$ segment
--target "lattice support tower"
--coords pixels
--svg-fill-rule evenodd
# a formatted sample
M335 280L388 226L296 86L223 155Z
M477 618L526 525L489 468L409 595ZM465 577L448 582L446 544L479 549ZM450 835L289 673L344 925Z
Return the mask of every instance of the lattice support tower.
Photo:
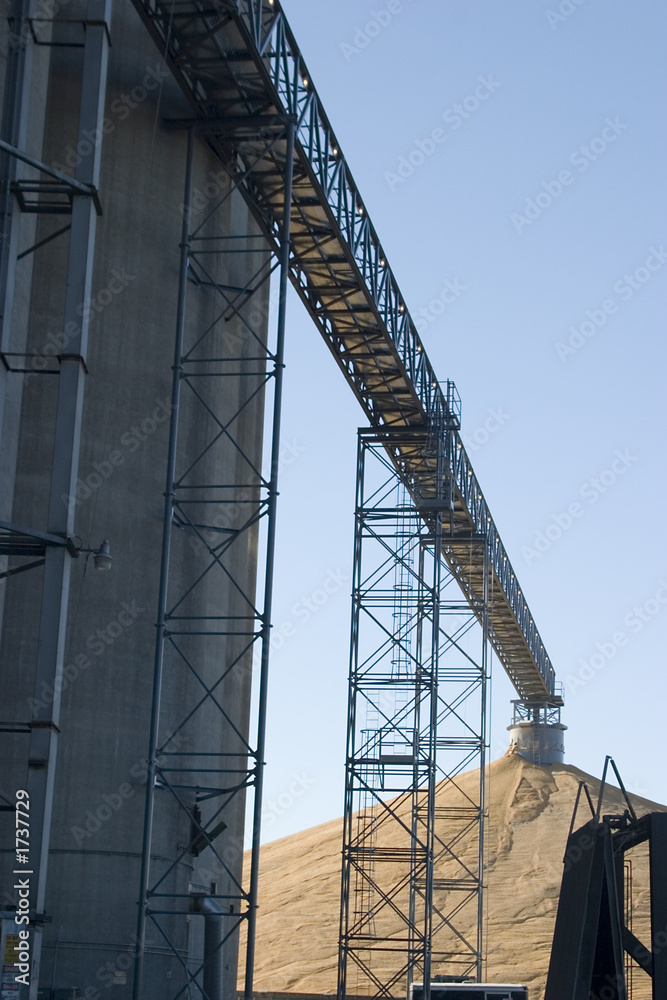
M490 646L488 630L489 572L487 554L482 588L473 607L463 599L444 558L443 547L459 552L473 545L488 549L484 539L454 531L451 516L452 485L447 475L447 451L455 444L453 423L448 427L359 431L353 587L338 995L407 996L413 979L422 980L428 992L432 974L481 978L484 887L486 699ZM461 782L462 773L478 767L478 776ZM410 454L410 472L402 462Z
M242 924L246 931L246 993L252 995L273 573L280 438L280 424L293 170L294 121L276 118L267 123L239 119L235 127L240 150L226 191L195 226L191 213L196 125L175 121L169 127L188 130L169 448L146 807L133 996L142 997L148 927L180 961L184 977L173 985L172 995L210 996L227 949L237 952ZM282 225L266 236L260 231L230 234L225 215L231 196L270 153L275 169L275 184L285 209ZM202 962L187 962L183 937L187 914L201 913L201 899L220 916L224 928L213 952L209 949ZM175 800L189 823L190 834L168 866L155 861L161 811ZM247 792L252 792L251 864L247 882L242 882L240 845L225 849L224 828L244 815ZM254 457L262 434L261 419L251 431L239 419L252 406L270 409L270 459L267 473ZM230 716L224 693L249 691L254 661L258 668L255 734L248 735L250 706ZM197 678L199 694L183 704L181 714L166 721L161 704L170 691L181 689L183 675ZM206 851L206 865L215 864L222 884L197 883L197 866L187 887L179 877L179 866ZM204 290L217 304L203 321L193 302L195 290ZM269 319L267 282L278 269L278 297L275 321ZM235 254L255 262L244 285L235 284ZM198 448L178 433L200 420L207 430ZM259 550L257 582L241 554ZM219 736L211 742L211 714ZM188 573L183 573L184 550L188 551Z

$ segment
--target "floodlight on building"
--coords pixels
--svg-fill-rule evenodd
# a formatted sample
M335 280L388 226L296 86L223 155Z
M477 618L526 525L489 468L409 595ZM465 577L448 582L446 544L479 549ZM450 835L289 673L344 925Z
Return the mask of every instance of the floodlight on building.
M93 560L95 568L100 571L111 570L112 558L110 554L110 548L108 540L104 539L102 542L98 550L93 551Z

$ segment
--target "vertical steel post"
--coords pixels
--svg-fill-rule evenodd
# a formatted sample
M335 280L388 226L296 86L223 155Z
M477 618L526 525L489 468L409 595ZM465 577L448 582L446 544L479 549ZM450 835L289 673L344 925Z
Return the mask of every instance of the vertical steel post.
M276 532L282 392L283 384L285 331L289 266L292 189L295 140L295 124L291 122L287 125L283 215L280 250L280 268L276 350L274 362L275 381L271 457L271 471L267 510L268 517L266 567L262 630L257 733L256 762L250 875L249 884L247 942L245 984L245 1000L252 1000L255 946L263 784L264 777L271 620Z
M157 631L155 652L151 719L147 768L146 795L135 954L133 1000L139 1000L142 991L146 935L150 862L155 795L156 757L158 747L166 623L167 595L169 574L176 460L180 403L183 345L185 329L185 314L190 246L190 230L195 144L194 129L188 130L182 221L176 326L172 383L171 410L163 522L161 564L156 627Z
M433 533L432 626L430 664L430 685L429 689L430 711L428 748L429 760L429 774L427 796L427 849L425 875L424 902L425 906L423 992L423 1000L431 1000L431 972L433 925L433 889L435 850L435 800L437 773L436 766L438 711L438 679L440 636L440 602L442 566L442 557L444 474L443 454L445 445L445 433L441 428L437 432L436 473L436 500L440 502L436 508Z
M490 549L488 535L484 539L482 638L482 645L480 669L481 693L480 747L479 751L480 767L479 802L478 877L477 951L477 968L476 973L478 982L484 981L483 959L484 951L484 905L485 901L484 882L486 845L485 839L486 821L486 776L485 772L487 733L487 685L489 666L489 628L490 606Z
M41 921L44 913L60 712L60 701L72 555L68 546L62 545L46 549L35 678L35 695L30 737L27 789L30 797L31 829L31 858L36 868L36 890L32 904L37 914L33 946L30 1000L37 999L42 936ZM75 197L73 205L63 327L69 333L68 352L61 355L47 531L63 538L71 538L74 528L74 495L77 482L88 337L88 312L80 306L90 298L96 225L96 209L92 197ZM108 27L111 11L111 0L89 0L88 6L79 121L79 136L98 130L104 110L108 53ZM80 158L76 170L76 180L98 187L101 159L101 143L96 143L90 154ZM50 705L45 704L38 695L45 685L56 692Z
M406 998L410 998L418 952L416 929L416 908L417 888L416 881L417 861L417 841L419 830L419 755L416 751L413 769L412 810L411 831L411 855L410 870L412 875L409 888L408 935L408 955L406 985ZM423 627L428 603L424 591L426 545L423 539L419 544L418 567L418 598L415 661L415 734L416 750L418 750L421 728L421 694L424 682L423 667Z
M29 104L32 73L33 40L28 25L33 0L14 0L14 31L9 39L6 71L2 131L2 138L15 147L25 150L27 141ZM4 355L11 350L11 330L20 221L20 215L15 206L12 183L23 176L24 164L10 153L0 153L0 204L0 354ZM2 433L8 370L5 364L0 360L0 441Z
M363 531L362 516L364 497L365 442L358 430L355 502L355 527L353 561L348 694L345 783L341 883L341 903L340 910L337 1000L345 1000L347 988L347 931L349 923L351 868L349 857L349 849L352 839L354 788L354 777L352 771L352 763L355 753L356 725L356 694L355 679L358 668L359 598L361 584L362 538Z
M653 966L652 997L657 1000L667 995L667 951L664 942L667 931L667 814L654 812L650 816L650 832L649 845L650 867L651 929L651 947Z

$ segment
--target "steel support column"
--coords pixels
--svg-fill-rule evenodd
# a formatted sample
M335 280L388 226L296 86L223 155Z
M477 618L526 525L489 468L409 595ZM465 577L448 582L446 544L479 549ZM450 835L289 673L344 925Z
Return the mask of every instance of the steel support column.
M248 909L248 928L244 1000L252 1000L259 873L259 863L265 753L271 621L275 554L281 415L284 361L285 331L289 269L295 125L291 122L287 127L284 187L285 191L280 251L279 295L276 351L275 358L275 382L270 481L268 492L268 527L264 600L261 642L261 656L255 786Z
M8 152L0 154L0 388L0 440L2 432L7 375L6 355L11 351L11 320L14 296L16 262L18 250L18 232L19 214L15 209L12 185L23 170L23 164ZM31 11L31 0L14 0L14 33L9 39L5 84L2 130L2 138L9 144L25 149L27 134L33 43L27 27Z
M652 961L652 998L656 1000L667 995L667 950L665 943L667 936L667 815L660 813L652 813L650 819L649 842L650 846L651 933Z
M446 427L360 431L358 461L340 935L338 997L350 994L405 997L413 980L423 981L426 998L434 974L465 978L482 978L486 719L486 685L488 672L489 560L486 539L452 531L452 483L446 472L455 428ZM463 601L446 561L455 551L458 561L471 560L471 546L483 546L486 585ZM409 463L410 475L402 465L405 454ZM462 775L477 765L480 773Z
M34 914L30 987L21 987L22 994L36 1000L37 995L47 881L48 862L58 740L63 661L73 546L64 544L46 547L35 680L35 697L30 729L26 788L30 799L31 833L30 860L34 888L30 906ZM60 356L60 362L47 533L69 540L74 532L74 503L65 506L62 497L75 494L78 468L88 333L88 314L79 307L90 297L97 212L93 198L89 194L74 198L67 273L63 328L71 331L68 354ZM108 30L112 0L89 0L88 5L79 119L79 136L98 130L103 116L107 72ZM5 324L10 324L13 258L16 248L14 217L3 263L3 303ZM98 142L88 156L80 158L76 170L76 182L98 188L102 146ZM17 97L23 109L18 116L16 138L20 144L25 139L25 106L30 73L23 56L21 90ZM51 704L44 703L38 695L46 684L56 693ZM18 49L25 44L21 22ZM10 218L5 210L5 223Z

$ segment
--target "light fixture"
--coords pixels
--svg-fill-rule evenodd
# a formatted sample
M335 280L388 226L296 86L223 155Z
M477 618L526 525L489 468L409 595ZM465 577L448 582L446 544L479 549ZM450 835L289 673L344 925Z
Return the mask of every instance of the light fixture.
M95 568L100 571L111 570L112 558L110 554L110 549L108 540L104 539L102 542L98 550L93 551L93 560Z
M86 567L83 568L85 573L90 555L92 554L95 568L101 571L110 570L112 565L112 558L110 552L109 541L105 538L97 549L82 546L80 537L76 536L72 539L73 545L73 554L79 555L85 552L86 556Z

